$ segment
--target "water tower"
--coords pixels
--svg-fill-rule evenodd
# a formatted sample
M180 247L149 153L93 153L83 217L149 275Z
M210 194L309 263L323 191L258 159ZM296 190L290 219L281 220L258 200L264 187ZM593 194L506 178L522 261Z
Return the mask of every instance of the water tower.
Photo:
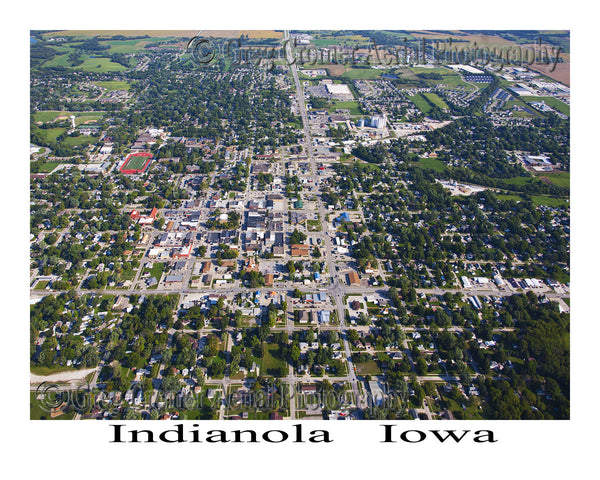
M70 117L72 128L75 128L75 122L76 116L72 115Z

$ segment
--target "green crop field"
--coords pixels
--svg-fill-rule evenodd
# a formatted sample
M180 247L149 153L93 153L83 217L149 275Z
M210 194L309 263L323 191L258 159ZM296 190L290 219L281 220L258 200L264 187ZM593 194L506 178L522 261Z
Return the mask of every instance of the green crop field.
M96 82L93 82L97 85L103 88L105 88L109 91L124 90L129 90L131 85L125 81L100 81Z

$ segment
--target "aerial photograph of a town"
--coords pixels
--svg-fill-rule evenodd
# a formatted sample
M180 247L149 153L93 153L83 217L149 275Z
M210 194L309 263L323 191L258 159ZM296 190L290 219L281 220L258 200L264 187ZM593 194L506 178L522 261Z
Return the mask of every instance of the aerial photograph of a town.
M569 420L570 410L570 31L560 30L30 30L29 272L30 420L36 420L500 420Z

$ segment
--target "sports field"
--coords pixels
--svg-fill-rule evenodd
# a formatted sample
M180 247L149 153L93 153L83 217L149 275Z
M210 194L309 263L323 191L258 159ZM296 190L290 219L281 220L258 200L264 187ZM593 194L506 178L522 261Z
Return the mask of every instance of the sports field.
M131 156L124 166L125 169L137 170L141 170L145 164L147 160L147 157L143 156L139 156L135 155L137 156Z
M149 164L153 156L149 153L134 153L129 155L120 170L122 173L129 174L142 173Z

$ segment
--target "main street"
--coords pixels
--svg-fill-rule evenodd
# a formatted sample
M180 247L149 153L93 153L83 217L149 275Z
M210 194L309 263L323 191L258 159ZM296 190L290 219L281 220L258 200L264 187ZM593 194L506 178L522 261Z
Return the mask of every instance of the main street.
M333 283L327 289L331 296L335 304L339 321L339 333L343 342L345 354L347 359L348 375L345 379L349 382L352 388L355 406L359 407L359 391L354 366L352 362L351 352L345 329L345 316L343 302L343 297L344 293L337 277L332 256L332 247L329 236L324 234L325 252L327 267ZM298 70L295 61L290 67L296 89L296 97L298 102L298 106L303 125L304 139L304 147L310 163L311 176L312 182L316 189L318 210L322 224L325 222L326 210L321 197L320 186L318 182L316 163L313 150L313 144L304 99L304 92L298 77ZM284 41L289 39L289 30L284 31Z

